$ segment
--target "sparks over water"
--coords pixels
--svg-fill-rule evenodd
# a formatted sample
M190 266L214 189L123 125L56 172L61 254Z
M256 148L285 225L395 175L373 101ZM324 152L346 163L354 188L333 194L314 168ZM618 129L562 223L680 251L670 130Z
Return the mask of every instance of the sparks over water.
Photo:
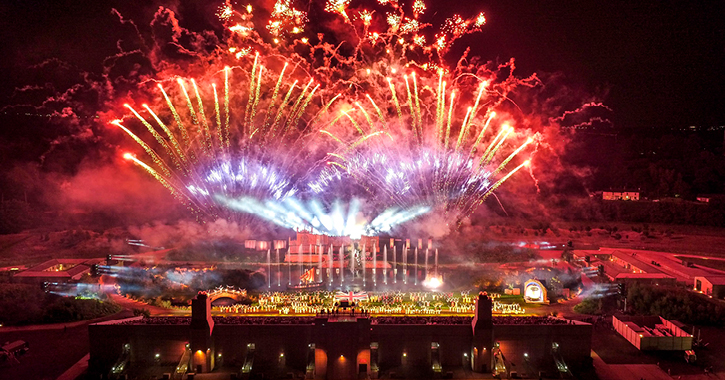
M202 221L221 217L233 220L261 219L287 228L304 228L327 234L353 236L383 232L435 209L459 218L470 213L510 177L530 162L517 157L539 138L514 129L508 117L495 113L510 93L527 79L499 78L498 73L461 58L455 67L448 67L442 58L461 36L481 31L487 19L482 13L468 19L453 14L436 33L423 19L427 8L421 0L406 5L394 0L379 0L368 9L350 8L351 0L331 0L325 5L326 17L338 18L348 34L356 35L355 43L345 42L336 48L322 34L306 35L309 14L296 8L292 0L277 0L269 20L259 26L251 5L237 9L228 2L219 7L218 17L229 33L220 50L228 53L215 59L204 78L167 77L157 79L158 103L137 105L135 101L124 106L131 114L111 122L134 140L147 159L128 152L124 157L144 169Z

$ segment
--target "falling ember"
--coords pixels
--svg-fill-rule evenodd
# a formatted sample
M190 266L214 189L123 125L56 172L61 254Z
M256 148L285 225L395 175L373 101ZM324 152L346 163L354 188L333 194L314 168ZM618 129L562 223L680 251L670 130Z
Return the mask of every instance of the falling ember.
M475 26L478 27L479 27L483 26L486 22L486 18L484 13L480 13L477 17L475 22Z
M360 38L349 55L327 47L324 36L307 33L308 14L295 8L294 0L276 0L269 19L256 26L250 5L241 13L227 3L216 13L230 33L228 44L219 50L224 56L213 71L199 78L159 78L157 89L162 104L124 105L131 117L110 122L128 135L147 156L139 159L132 151L122 156L142 168L203 221L221 217L231 220L262 220L289 228L305 228L328 234L352 236L383 232L434 210L460 217L471 213L495 190L529 162L520 159L540 137L529 137L523 127L511 128L511 118L496 113L520 81L499 81L497 74L482 67L449 67L439 57L457 38L480 30L487 20L483 14L467 19L457 14L446 20L429 46L421 30L431 26L420 19L427 9L422 0L412 2L412 19L397 1L378 0L389 11L382 14L389 29L370 31L374 12L364 8L348 15L350 0L330 0L324 5L329 17L338 18ZM325 56L308 63L304 51Z
M364 25L369 26L372 20L372 13L369 11L366 10L364 11L359 12L359 17L363 22Z
M220 6L217 13L217 17L218 17L223 20L227 20L232 17L233 13L233 10L231 6L227 4Z
M414 12L418 14L423 14L426 9L426 7L425 3L421 0L415 0L413 7Z
M325 7L325 11L332 13L337 13L344 17L347 21L349 19L346 13L346 9L351 1L352 0L328 0L328 1Z
M237 24L229 28L230 31L241 34L241 35L245 35L251 32L251 28L245 26L239 25L241 24Z

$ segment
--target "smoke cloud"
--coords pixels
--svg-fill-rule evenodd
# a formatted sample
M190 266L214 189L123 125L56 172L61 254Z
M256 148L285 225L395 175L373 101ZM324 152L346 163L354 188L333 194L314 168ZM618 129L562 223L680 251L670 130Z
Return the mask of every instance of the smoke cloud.
M108 123L114 119L131 120L123 104L127 102L140 110L142 104L166 104L156 85L171 86L177 77L194 77L201 85L202 98L213 98L208 83L219 80L224 64L229 64L225 41L229 33L203 16L196 20L189 16L193 13L209 14L210 9L199 9L178 2L144 7L137 10L114 8L108 16L117 22L114 53L104 57L101 72L91 72L57 59L48 59L31 69L48 77L47 83L31 82L17 89L13 105L2 110L14 112L30 109L34 113L51 115L47 124L52 126L46 149L38 155L37 166L19 165L7 177L6 182L19 183L38 201L58 211L104 214L121 225L137 225L130 232L156 246L190 242L196 239L241 239L260 232L258 226L250 227L246 219L233 222L215 218L200 226L186 212L157 181L121 157L129 143L123 132ZM586 179L591 173L587 168L568 164L566 157L576 126L607 123L607 108L600 103L601 96L593 96L577 89L559 74L534 75L524 79L516 78L514 60L500 64L490 63L477 68L474 73L482 77L489 76L496 80L496 90L506 91L507 96L495 99L501 119L517 124L517 141L538 133L531 171L514 176L494 197L489 197L479 214L503 212L515 216L557 217L552 210L571 194L586 195ZM348 45L337 51L332 38L317 42L307 57L295 45L281 52L308 62L287 70L319 74L316 78L323 81L330 93L350 87L362 98L368 84L353 83L350 79L354 74L351 66L331 74L326 67L310 68L320 63L318 54L331 51L339 61ZM438 239L458 229L460 215L451 216L438 212L432 212L402 227L401 232ZM263 63L269 67L263 72L264 84L274 83L281 68L281 58L272 53ZM248 86L243 83L230 89L233 103L246 104ZM284 146L281 151L290 151L293 158L284 164L307 170L295 146ZM322 24L330 33L351 31L337 18L331 18ZM252 70L249 56L232 67L235 76L246 76ZM273 47L260 34L250 37L256 49L268 54ZM433 108L434 89L429 86L422 91L425 110ZM309 145L310 156L330 152L329 144ZM473 69L475 59L461 60L456 67L461 70ZM330 110L338 113L355 106L352 100L335 106ZM175 104L182 106L186 103L179 92L168 90ZM387 114L396 112L389 100L377 99ZM233 120L243 119L243 107L231 110ZM354 129L340 127L340 137L352 137ZM269 226L267 234L280 233L277 228ZM466 85L475 93L476 81ZM504 87L515 85L516 91L510 93ZM167 111L161 118L172 120ZM337 38L345 40L345 34L338 33Z
M223 219L219 219L213 222L201 224L195 221L183 220L168 224L160 222L151 223L140 226L133 226L128 229L130 233L142 240L147 244L156 247L183 246L196 244L201 241L209 241L228 240L243 243L244 240L254 236L249 228L237 224Z

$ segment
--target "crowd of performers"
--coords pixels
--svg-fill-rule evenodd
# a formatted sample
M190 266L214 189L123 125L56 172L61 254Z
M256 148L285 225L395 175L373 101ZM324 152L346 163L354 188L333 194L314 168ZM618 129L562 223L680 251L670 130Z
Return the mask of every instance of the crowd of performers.
M227 314L268 314L291 315L314 315L336 309L341 305L354 305L372 315L430 315L451 314L472 315L475 310L475 297L466 292L455 293L435 292L402 292L396 291L368 293L364 292L354 293L345 293L322 290L305 292L265 292L260 294L256 300L250 304L238 303L238 304L214 307L215 311ZM494 299L492 311L496 314L522 314L526 311L517 303L504 303L497 300L501 295L491 294Z

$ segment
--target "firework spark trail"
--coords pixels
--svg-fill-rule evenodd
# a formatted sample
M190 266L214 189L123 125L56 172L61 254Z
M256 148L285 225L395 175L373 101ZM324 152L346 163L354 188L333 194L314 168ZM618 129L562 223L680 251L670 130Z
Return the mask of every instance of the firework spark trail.
M407 104L412 116L412 128L416 138L416 142L420 143L419 139L418 124L418 116L416 110L414 106L413 99L407 75L404 75L404 79L406 87L407 98Z
M448 150L449 140L451 132L451 124L452 120L453 110L455 95L455 91L452 91L451 94L449 107L446 127L446 131L444 145L444 150Z
M269 126L268 124L269 120L269 116L273 113L271 112L274 107L279 94L279 90L282 84L284 77L284 73L288 66L288 62L285 62L284 66L279 75L279 78L276 85L269 105L267 111L263 124L266 130Z
M229 91L229 73L230 69L228 65L224 69L224 81L225 85L224 100L225 113L224 134L224 138L226 142L225 147L228 151L229 147L230 149L229 131L230 116L229 107L230 98Z
M253 103L253 99L255 91L254 83L255 73L260 53L256 52L254 62L250 76L248 95L249 97L245 113L243 127L243 133L246 133L249 122L249 117L251 113L251 108Z
M272 136L274 137L276 131L276 127L283 116L285 111L285 106L286 106L297 83L297 80L295 80L290 87L278 111L272 126Z
M395 87L392 83L391 78L386 78L388 82L392 97L393 102L395 105L398 115L399 120L403 119L401 107L396 94Z
M194 214L198 217L197 215L199 208L195 206L195 201L189 197L184 192L180 191L164 177L155 170L129 153L124 153L124 159L131 160L144 169L172 194L172 196L189 209Z
M254 93L254 101L251 107L251 115L249 120L250 124L250 128L252 127L251 123L252 124L256 118L257 110L259 104L260 98L260 92L261 88L262 76L264 70L264 66L260 66L258 73L258 78L256 82L256 85Z
M365 145L354 139L341 143L341 138L327 129L323 133L330 136L340 145L339 167L358 181L367 182L365 187L373 192L378 192L402 205L408 205L412 202L421 201L447 204L450 200L455 187L460 187L458 194L467 194L469 188L477 188L480 192L485 187L461 186L461 182L492 184L488 179L493 174L486 169L507 141L512 130L507 129L489 143L484 155L476 155L476 151L484 150L480 145L484 140L485 132L495 115L491 107L485 108L483 122L477 118L481 109L481 102L487 93L488 79L480 80L473 105L467 108L455 144L450 141L456 105L456 89L450 86L451 98L447 105L446 91L449 91L449 83L456 83L458 78L448 79L448 71L432 63L429 67L438 74L438 91L433 91L436 99L435 128L437 137L432 144L424 134L424 112L421 108L416 71L409 72L413 79L413 91L411 91L407 73L403 73L406 99L401 101L398 96L396 78L382 72L378 73L375 65L364 69L368 78L385 78L385 82L378 85L367 80L377 98L393 104L397 113L396 127L404 126L401 103L405 103L410 113L410 125L414 135L420 134L421 149L416 152L404 152L396 157L397 150L387 146L382 147L377 144ZM390 163L403 162L412 157L419 157L425 149L432 173L425 173L421 165L402 164L400 171L411 170L411 173L391 175L396 169ZM406 39L394 34L402 20L397 16L388 19L392 28L386 33L381 34L373 33L370 39L371 46L377 44L379 36L387 35L387 41L395 41L404 44ZM448 24L452 35L443 39L450 43L467 32L470 23L457 16ZM364 93L383 125L387 125L392 115L384 116L370 92ZM359 134L363 134L360 125L347 110L329 124L334 125L343 114ZM500 164L494 175L503 169L528 144L524 144ZM467 159L457 156L451 159L445 157L464 148L471 151ZM355 102L371 131L374 130L361 102ZM477 136L475 143L468 142L469 130L482 124L479 134L473 131L473 136ZM479 178L471 175L475 172L474 155L485 165L481 165ZM473 28L480 28L485 22L485 18L481 13L473 22ZM342 13L346 4L338 4L327 11ZM360 154L360 159L350 160L350 154ZM371 169L374 164L382 165L381 171ZM363 21L363 32L368 30L369 22ZM488 100L491 105L499 104L500 100ZM375 160L370 157L389 157L385 160ZM388 96L381 95L384 88L388 88ZM363 152L355 152L351 148L359 147ZM395 62L388 61L387 67L395 66ZM394 50L387 43L388 53ZM433 184L433 189L426 188L427 184ZM346 23L353 24L346 16ZM505 98L506 90L499 98ZM407 64L398 64L401 68ZM391 178L399 178L397 182ZM358 163L367 160L365 164Z
M212 84L214 96L215 112L215 116L217 124L219 144L222 149L226 146L224 139L225 134L223 130L224 128L221 122L221 118L220 111L218 96L216 86L213 82Z
M499 141L497 141L494 147L493 142L489 147L489 151L488 155L484 155L484 157L482 157L480 165L483 167L491 163L495 155L502 145L513 131L513 127L509 127L504 130L503 135Z
M468 108L467 112L462 125L458 140L456 146L456 150L460 149L461 144L467 135L467 133L472 121L475 117L479 106L480 100L487 85L486 81L481 83L479 91L475 102L473 106ZM494 114L492 110L492 116L486 121L486 127L495 113ZM480 131L482 136L485 132L485 127ZM473 146L477 145L480 140L476 140L478 141Z
M191 80L197 101L198 108L197 110L199 117L204 143L206 150L207 155L210 160L214 160L214 152L211 132L208 125L204 110L204 106L202 98L200 95L198 87L195 80L193 79Z
M355 104L361 112L367 122L370 129L370 130L374 130L375 126L370 116L363 106L358 102L356 100Z
M507 164L524 149L532 142L535 140L532 138L528 138L525 143L524 143L515 150L504 160L500 163L498 167L493 173L494 175L497 174L504 169Z
M476 149L479 145L480 144L491 121L496 115L495 111L491 111L488 118L487 119L476 140L472 146L469 154L469 158L473 156L473 154L475 154Z
M293 121L293 122L289 125L294 126L298 124L305 111L309 105L314 96L315 92L319 89L320 85L318 83L318 85L314 87L310 93L307 96L302 105L296 114Z
M162 93L167 104L167 105L172 113L178 129L182 137L182 141L185 146L189 146L190 142L189 137L187 130L178 113L173 103L166 92L161 84L158 84L158 88ZM194 156L191 156L192 160L194 159Z
M284 125L281 136L282 137L286 136L288 132L289 132L295 118L294 116L300 111L300 105L302 101L305 97L309 88L315 80L310 78L310 80L299 95L297 99L291 108L284 123Z
M426 11L422 0L413 3L413 18L407 16L398 2L380 2L394 8L387 16L388 30L374 33L373 12L363 9L358 16L348 13L349 0L330 0L324 10L338 16L357 37L351 56L319 35L317 44L304 35L307 14L294 8L292 0L278 0L265 29L275 37L269 43L256 31L251 6L239 13L228 3L217 12L231 34L225 49L240 65L213 72L223 73L224 91L221 101L215 84L178 77L179 93L167 92L159 83L167 111L143 106L166 136L162 136L137 110L127 106L156 142L151 145L114 120L151 158L151 164L132 158L196 214L238 220L250 214L286 227L312 227L328 233L344 233L320 223L321 219L339 218L339 195L349 199L348 216L358 207L353 200L361 196L384 213L368 217L368 224L348 220L344 226L356 225L356 231L380 231L434 209L466 215L529 161L519 165L501 178L496 178L533 140L518 144L512 127L497 119L495 110L519 84L510 76L503 82L496 82L496 72L460 64L450 71L441 58L455 40L466 34L479 31L485 22L483 14L467 20L454 14L429 46L420 31L431 26L419 19ZM336 194L349 180L366 190L366 194ZM202 89L210 88L214 103L207 112ZM232 85L236 69L247 72L240 86ZM498 152L517 146L504 160L496 164ZM495 137L486 133L490 124L501 125ZM187 114L179 114L178 102L186 103ZM192 81L193 97L185 87L186 80ZM247 92L236 96L231 92L239 87ZM247 99L240 106L234 102L237 96ZM298 50L308 49L309 59ZM278 73L267 68L282 66ZM153 150L160 145L163 156ZM163 121L169 115L173 122Z
M184 81L180 78L178 78L177 81L184 95L188 109L189 109L192 120L192 124L197 125L198 121L195 110L194 110L192 102L184 84Z
M484 140L485 132L495 115L490 109L483 113L484 118L474 120L487 85L486 81L482 81L477 88L474 105L467 108L455 144L451 140L456 103L456 91L452 89L448 105L444 94L448 82L443 80L444 77L440 71L438 76L439 84L435 120L436 138L432 140L424 139L425 143L419 151L406 145L405 152L386 146L381 149L377 144L367 148L354 159L350 159L347 155L342 157L344 170L358 181L367 182L365 187L402 206L409 206L417 202L425 204L436 204L460 210L471 209L465 204L477 202L478 198L473 195L472 189L485 195L490 186L499 186L491 177L497 174L526 147L527 143L520 146L503 161L495 171L489 171L488 167L514 130L507 126L501 128L498 135L488 142L483 154L476 155L477 148ZM410 114L413 135L417 135L416 124L419 117L414 106L414 96L409 90L410 86L405 76L407 97L405 101ZM466 129L477 124L482 124L480 133L467 133ZM476 136L475 143L467 140L469 135ZM409 162L418 156L417 165ZM399 168L390 164L395 162L401 162ZM392 81L386 78L389 87L393 87ZM376 103L367 93L371 105ZM426 161L427 165L421 165L421 161ZM462 203L461 198L468 198ZM358 131L359 126L353 122ZM426 126L421 124L421 130ZM340 139L336 137L338 144Z
M151 147L129 130L121 124L121 120L114 120L110 123L117 126L120 128L134 140L138 145L142 147L145 152L151 157L153 162L159 167L166 177L170 177L171 173L165 163Z
M287 159L274 161L269 158L274 153L268 152L247 139L240 140L249 145L246 151L252 153L251 157L230 157L228 150L231 139L224 138L230 133L222 118L220 102L214 85L211 86L213 91L216 128L212 129L208 127L200 87L192 80L198 109L190 106L190 115L197 115L192 119L198 122L197 137L183 137L187 130L168 93L159 86L167 106L177 124L184 126L177 129L182 139L177 139L173 132L168 128L160 116L148 106L144 107L168 137L168 141L163 138L145 118L129 105L127 107L154 138L157 144L163 147L167 158L162 158L152 147L121 124L120 119L113 122L131 137L151 158L155 168L134 157L132 161L141 166L176 197L196 213L211 216L226 214L213 202L214 198L220 194L231 196L241 194L261 198L281 199L294 195L297 191L293 182L288 179L289 168ZM185 90L182 79L178 81L186 103L192 104L192 99ZM189 161L187 156L204 157L203 162L195 163ZM255 91L261 87L261 74L255 81ZM176 170L171 169L164 159L175 164ZM250 107L250 112L254 112L256 107ZM225 69L225 81L229 74ZM295 157L290 154L282 157ZM240 213L231 213L235 216Z
M383 129L387 129L387 123L385 122L385 118L382 113L382 112L375 102L369 94L366 94L366 96L369 100L373 106L378 116L383 127Z

